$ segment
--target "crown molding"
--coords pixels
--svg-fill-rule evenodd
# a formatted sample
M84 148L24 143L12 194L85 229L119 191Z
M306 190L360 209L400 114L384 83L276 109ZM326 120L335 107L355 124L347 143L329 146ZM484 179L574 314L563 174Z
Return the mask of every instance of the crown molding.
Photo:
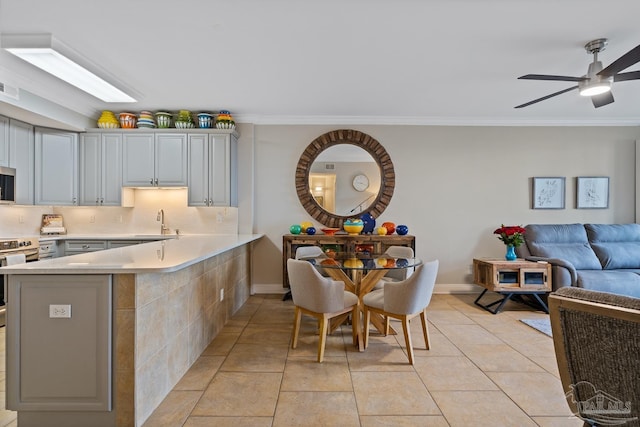
M607 118L599 119L586 118L582 119L561 119L544 117L538 118L524 119L484 117L435 117L401 116L396 117L384 116L334 116L328 115L324 116L292 115L256 115L249 114L245 115L234 113L237 123L250 123L258 125L366 125L443 126L583 126L640 126L640 118L636 117Z

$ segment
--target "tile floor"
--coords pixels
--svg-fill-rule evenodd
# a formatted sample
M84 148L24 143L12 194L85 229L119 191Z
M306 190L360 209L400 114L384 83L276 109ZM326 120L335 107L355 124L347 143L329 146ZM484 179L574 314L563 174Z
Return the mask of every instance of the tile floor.
M231 426L235 427L348 426L372 427L389 426L581 426L582 422L572 416L565 402L555 362L552 339L522 323L518 319L544 317L544 313L510 302L503 313L493 315L473 305L474 295L435 295L428 310L432 349L425 350L419 322L413 322L412 333L416 356L415 366L408 365L402 335L384 336L373 333L369 348L360 354L352 345L350 326L343 326L328 338L324 364L316 363L317 338L314 319L304 317L298 349L289 349L294 309L291 300L283 302L278 296L254 296L241 308L147 421L143 427L172 427Z

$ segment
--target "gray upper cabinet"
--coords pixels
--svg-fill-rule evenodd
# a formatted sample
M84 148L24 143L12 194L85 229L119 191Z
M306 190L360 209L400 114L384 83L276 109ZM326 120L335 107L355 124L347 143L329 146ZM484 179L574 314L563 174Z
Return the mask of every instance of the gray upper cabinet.
M237 206L237 137L233 134L189 134L189 145L188 149L189 161L188 200L189 206Z
M16 120L10 119L9 124L9 167L16 168L16 203L23 205L34 205L34 153L35 149L34 136L34 126Z
M123 186L132 187L187 187L187 134L177 133L163 133L159 134L149 133L139 133L131 134L123 133Z
M44 128L35 128L35 205L47 205L72 206L78 204L78 134L74 132L69 132Z
M9 119L5 117L0 116L0 166L9 167Z
M112 133L87 133L81 135L80 148L80 205L87 206L120 206L122 197L122 134Z

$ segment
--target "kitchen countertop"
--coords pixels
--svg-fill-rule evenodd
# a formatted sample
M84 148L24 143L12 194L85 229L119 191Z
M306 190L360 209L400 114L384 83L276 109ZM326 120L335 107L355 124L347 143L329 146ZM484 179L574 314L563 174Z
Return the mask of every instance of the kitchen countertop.
M141 236L147 236L149 240L160 239L166 239L131 246L56 258L23 264L19 264L0 268L0 274L108 274L173 272L232 249L260 239L264 234L228 235L111 235L83 237L74 234L73 239L112 240L128 239L133 240L146 240ZM69 240L70 236L54 236L59 239Z
M147 240L152 241L172 239L179 237L179 235L173 234L153 234L149 233L147 234L69 234L47 235L40 235L37 239L41 242L45 241L74 240L127 240L142 241ZM181 235L185 237L190 235Z

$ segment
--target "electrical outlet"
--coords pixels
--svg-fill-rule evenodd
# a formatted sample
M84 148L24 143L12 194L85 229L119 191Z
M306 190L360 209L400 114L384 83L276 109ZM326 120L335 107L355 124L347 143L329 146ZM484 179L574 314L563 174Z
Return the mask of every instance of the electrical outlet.
M24 217L23 215L19 215L19 216L18 220L20 224L24 223Z
M49 304L49 318L71 318L71 304Z
M95 223L95 215L91 215L89 219L90 224L91 223Z
M217 223L222 223L224 218L222 213L218 212L216 216L216 219Z
M121 215L119 215L117 219L118 224L119 223L123 223L123 216Z
M220 289L220 301L223 301L224 299L224 289Z

